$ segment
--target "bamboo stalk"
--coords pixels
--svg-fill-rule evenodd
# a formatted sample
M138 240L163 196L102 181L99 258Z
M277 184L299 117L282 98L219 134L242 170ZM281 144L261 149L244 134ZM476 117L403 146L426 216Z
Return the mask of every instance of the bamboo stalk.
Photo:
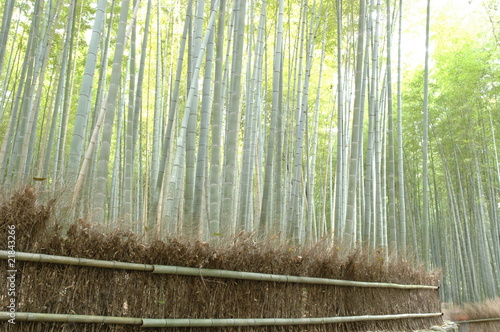
M368 321L395 320L413 318L424 318L439 317L443 313L420 313L408 314L386 315L375 315L332 317L306 318L273 318L221 319L155 319L103 316L59 314L17 312L15 316L16 321L82 323L118 324L129 325L140 325L143 327L217 327L240 326L252 326L301 325L341 323L351 322ZM0 312L0 321L8 320L12 318L10 312Z
M43 263L49 263L73 265L93 267L123 269L150 272L158 274L165 274L206 277L224 278L246 280L278 282L293 283L316 284L338 286L385 288L410 289L428 289L437 290L438 286L422 285L410 285L389 283L367 282L332 279L312 277L306 277L248 272L223 270L173 266L144 264L109 261L40 254L32 253L16 252L16 259L22 261L27 261ZM8 259L8 251L0 250L0 259Z

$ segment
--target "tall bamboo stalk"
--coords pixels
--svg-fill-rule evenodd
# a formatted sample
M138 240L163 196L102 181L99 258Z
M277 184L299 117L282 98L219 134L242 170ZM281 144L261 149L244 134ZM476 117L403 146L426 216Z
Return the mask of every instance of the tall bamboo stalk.
M429 217L428 178L428 129L429 127L428 120L429 76L429 51L430 29L430 0L427 0L427 7L426 30L425 55L424 84L424 95L423 118L422 158L422 163L423 199L423 244L422 249L424 261L428 264L430 264L430 223Z

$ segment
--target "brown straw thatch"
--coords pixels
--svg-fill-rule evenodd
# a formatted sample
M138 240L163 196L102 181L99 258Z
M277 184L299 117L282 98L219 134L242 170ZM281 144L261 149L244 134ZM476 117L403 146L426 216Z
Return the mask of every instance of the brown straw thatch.
M440 312L439 293L433 289L416 289L366 288L243 280L155 274L146 272L18 261L16 265L16 289L17 311L22 312L169 319L167 318L301 318L376 315L390 315ZM173 239L164 242L158 241L148 244L139 240L135 234L123 231L103 232L81 220L70 226L63 235L58 225L49 227L50 206L36 203L36 197L30 189L16 194L0 205L0 246L5 249L7 225L16 224L16 250L47 254L147 264L155 264L337 279L423 285L438 285L438 275L413 266L398 257L385 262L385 254L380 252L370 254L357 250L350 252L323 242L306 248L294 247L271 241L257 242L249 235L242 234L222 245L212 245L204 242ZM358 331L376 330L409 331L441 323L441 317L376 321L352 322L318 325L234 327L168 328L168 331ZM165 328L144 329L137 326L89 323L33 322L17 321L15 326L3 320L0 324L0 331L165 331ZM9 300L5 291L0 296L1 311L5 311ZM6 269L0 269L0 278L6 279Z
M445 314L453 321L457 322L465 331L465 329L470 332L496 332L500 331L500 298L489 299L482 302L468 303L445 310Z

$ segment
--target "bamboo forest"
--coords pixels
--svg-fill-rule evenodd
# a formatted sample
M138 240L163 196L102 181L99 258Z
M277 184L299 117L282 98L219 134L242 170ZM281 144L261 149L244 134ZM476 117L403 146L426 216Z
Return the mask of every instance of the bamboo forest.
M441 301L460 303L499 297L500 285L500 166L497 146L500 142L500 5L497 0L127 0L7 0L0 3L0 187L3 194L30 184L41 196L60 200L56 213L73 220L82 218L104 227L129 229L149 240L180 237L209 242L247 232L261 238L275 238L293 244L307 245L326 239L350 246L414 256L429 268L441 270Z

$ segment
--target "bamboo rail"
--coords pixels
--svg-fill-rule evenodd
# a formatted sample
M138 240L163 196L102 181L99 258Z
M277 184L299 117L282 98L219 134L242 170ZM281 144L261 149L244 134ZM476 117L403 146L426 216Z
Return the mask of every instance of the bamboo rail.
M409 314L387 315L376 315L354 316L334 317L312 318L268 318L246 319L143 319L143 327L217 327L240 326L260 326L311 325L352 322L369 321L392 320L412 318L424 318L437 317L442 315L442 313L425 313L423 314Z
M424 318L437 317L442 315L442 313L422 313L387 315L373 315L334 317L312 318L275 318L227 319L160 319L138 318L84 315L55 314L41 313L33 313L19 312L15 314L15 321L44 322L87 323L102 323L111 324L134 325L145 327L220 327L243 326L257 326L312 325L350 322L369 321L392 320L414 318ZM5 321L12 318L10 312L0 312L0 321Z
M174 266L130 263L61 256L32 253L15 252L15 260L24 261L82 266L93 267L131 270L149 272L159 274L181 275L201 277L210 277L273 282L316 284L339 286L361 287L384 288L411 289L430 289L437 290L439 286L421 285L410 285L390 283L368 282L355 281L310 277L268 274L249 272L210 269ZM8 259L8 251L4 250L0 250L0 259Z
M459 324L470 323L476 323L492 321L500 321L500 317L496 318L486 318L480 319L468 320L458 321L454 321L455 323L461 325Z
M119 317L105 316L83 315L58 314L42 313L37 313L15 312L15 321L40 322L50 322L73 323L95 323L110 324L133 325L142 325L142 319L140 318ZM0 321L4 321L12 319L11 313L7 312L0 312Z

